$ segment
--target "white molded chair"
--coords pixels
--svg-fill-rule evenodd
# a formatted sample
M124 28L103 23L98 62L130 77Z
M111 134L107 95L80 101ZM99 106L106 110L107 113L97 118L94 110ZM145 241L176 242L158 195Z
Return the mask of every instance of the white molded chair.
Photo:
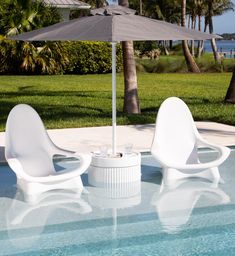
M185 103L180 98L172 97L165 100L160 107L157 115L155 133L151 149L152 154L163 167L162 173L164 182L166 183L170 183L175 180L190 177L200 177L208 179L216 183L220 181L220 176L218 166L226 160L230 153L230 149L226 147L213 144L208 142L201 137L196 127L190 111ZM211 148L217 151L219 155L217 159L213 161L205 163L200 163L197 150L199 145Z
M14 171L17 177L17 185L27 194L39 194L46 191L54 189L82 189L83 187L80 175L86 171L90 164L91 158L89 154L79 154L59 148L51 141L39 116L33 108L25 104L19 104L12 109L8 117L6 126L5 155L7 161L12 170ZM79 159L79 166L73 170L65 171L56 171L53 164L53 156L60 155L67 157L75 157Z

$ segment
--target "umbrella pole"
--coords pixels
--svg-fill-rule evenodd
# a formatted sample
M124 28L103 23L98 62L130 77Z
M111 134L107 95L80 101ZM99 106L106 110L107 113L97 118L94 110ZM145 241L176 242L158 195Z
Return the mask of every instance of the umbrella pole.
M112 153L115 157L116 153L116 42L112 42L111 45L112 43Z

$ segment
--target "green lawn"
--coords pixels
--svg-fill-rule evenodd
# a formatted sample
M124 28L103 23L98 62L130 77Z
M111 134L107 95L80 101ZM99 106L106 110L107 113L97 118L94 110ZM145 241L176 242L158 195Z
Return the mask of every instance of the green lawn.
M0 76L0 130L4 130L6 119L11 108L15 105L21 103L26 103L31 105L38 111L44 122L47 128L54 128L77 127L92 126L111 125L111 74L105 75L67 76ZM125 115L122 113L123 99L123 76L119 74L117 80L117 96L118 124L138 124L151 123L155 122L156 114L160 104L165 98L172 96L177 96L182 98L189 106L194 116L195 120L208 120L235 125L235 106L228 104L223 104L223 100L231 77L231 73L198 74L160 74L138 73L138 80L139 93L142 115Z

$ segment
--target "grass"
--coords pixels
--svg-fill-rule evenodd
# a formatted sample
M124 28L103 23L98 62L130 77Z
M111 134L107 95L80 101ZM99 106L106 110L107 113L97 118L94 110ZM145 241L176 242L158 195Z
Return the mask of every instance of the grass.
M14 105L21 103L26 103L32 105L38 112L42 118L47 128L60 128L111 125L111 74L104 75L92 75L78 76L74 75L58 76L0 76L0 131L4 130L8 113ZM194 116L195 120L208 120L235 125L235 106L223 103L223 99L226 93L232 73L197 74L160 74L138 73L138 81L139 95L142 113L141 115L126 115L122 113L123 99L123 76L118 73L117 80L117 98L118 124L142 124L155 122L156 114L161 102L168 97L173 96L177 96L183 99L189 106Z

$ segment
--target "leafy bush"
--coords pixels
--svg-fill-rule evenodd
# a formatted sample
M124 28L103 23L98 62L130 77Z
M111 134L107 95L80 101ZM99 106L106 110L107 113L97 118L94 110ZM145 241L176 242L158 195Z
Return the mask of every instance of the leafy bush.
M112 48L110 43L98 42L66 42L63 46L65 47L69 58L69 64L65 72L75 74L93 74L108 73L112 71ZM122 58L121 49L120 45L117 45L117 71L120 71L122 64Z

